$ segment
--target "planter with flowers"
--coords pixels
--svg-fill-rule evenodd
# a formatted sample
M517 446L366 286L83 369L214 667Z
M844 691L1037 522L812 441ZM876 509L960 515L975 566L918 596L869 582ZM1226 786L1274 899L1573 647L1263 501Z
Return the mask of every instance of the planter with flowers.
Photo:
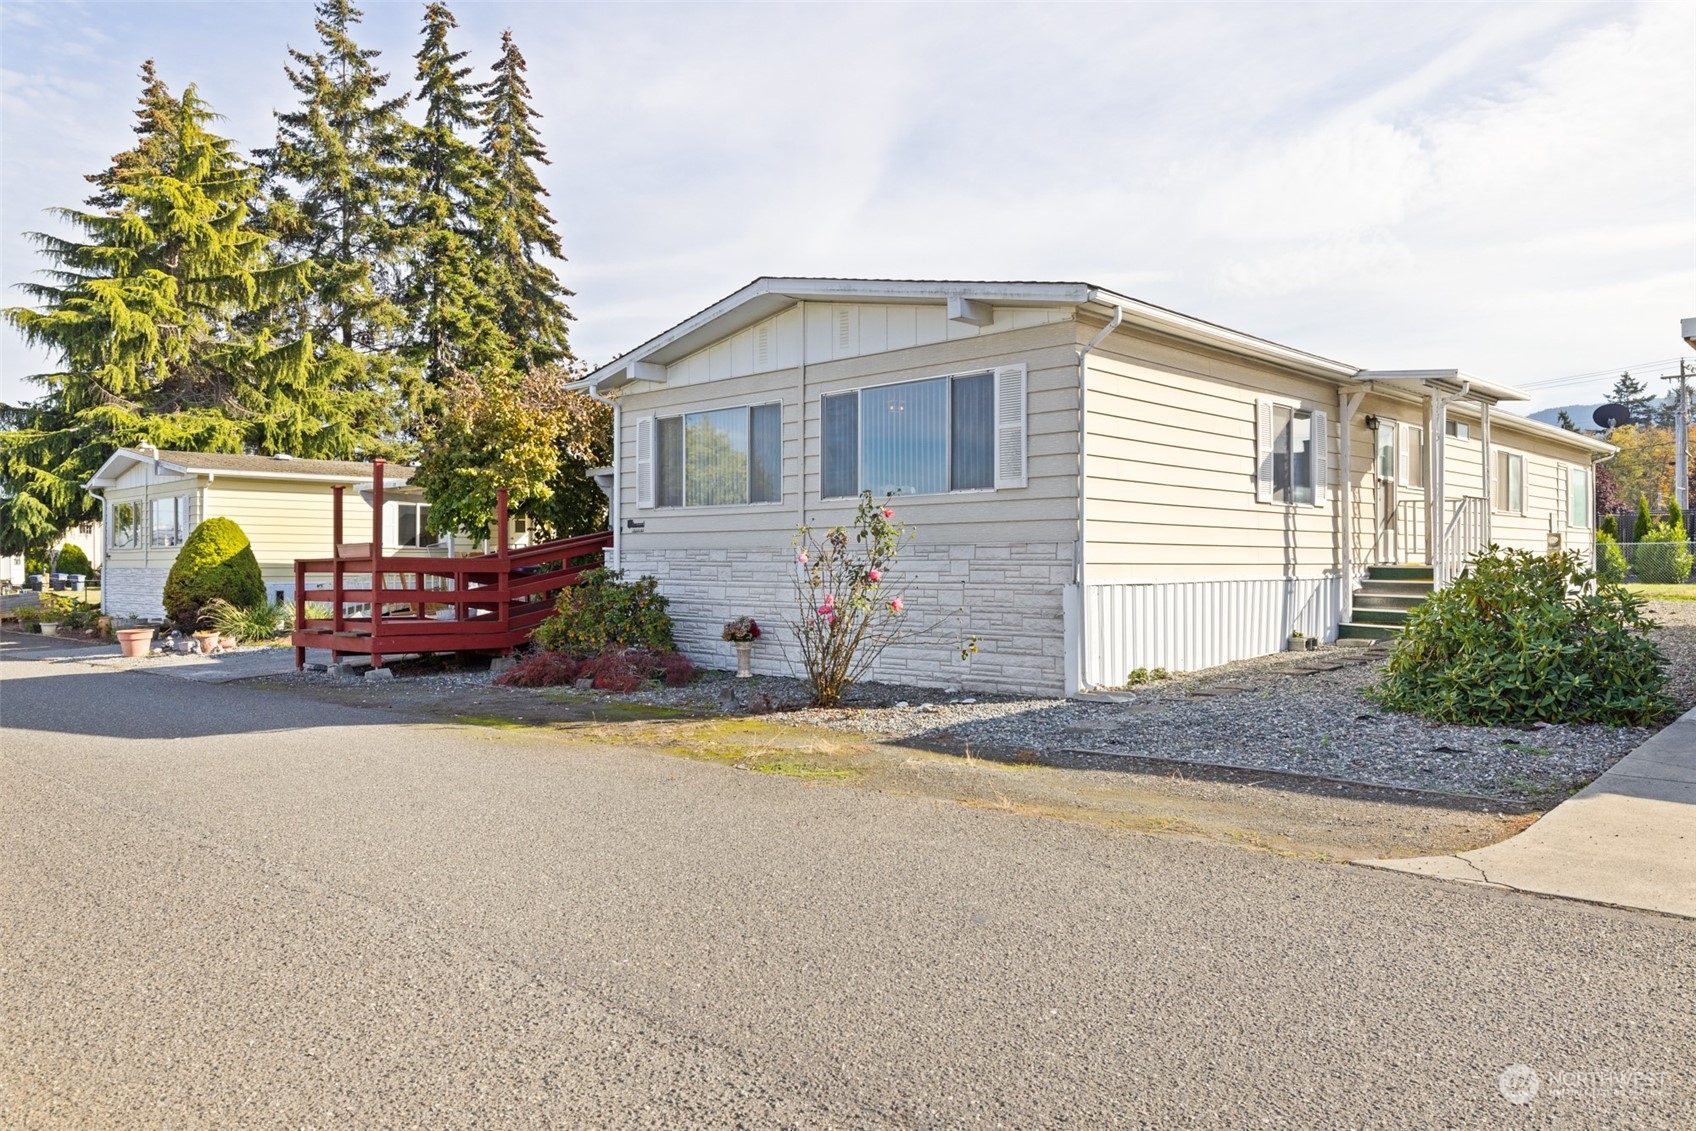
M736 644L737 670L736 674L738 678L748 678L752 677L751 662L752 643L761 636L761 629L755 620L748 616L741 616L725 623L721 639Z

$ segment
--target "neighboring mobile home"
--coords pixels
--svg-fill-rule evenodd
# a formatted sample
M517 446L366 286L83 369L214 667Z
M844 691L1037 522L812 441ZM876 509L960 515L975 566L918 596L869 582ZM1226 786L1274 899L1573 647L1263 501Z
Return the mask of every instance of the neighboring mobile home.
M348 488L348 530L369 531L372 518L369 502L360 502L357 488L371 479L370 463L245 455L161 451L145 446L117 450L85 486L102 500L107 552L102 577L102 605L107 614L140 619L163 619L163 586L184 539L205 517L222 516L234 521L250 539L271 600L292 598L294 559L330 556L333 488ZM417 497L385 504L385 544L428 554L450 554L453 544L430 529L427 506ZM401 489L412 474L411 467L392 467L385 471L385 487Z
M1598 441L1494 410L1524 395L1455 370L1372 371L1302 352L1081 283L945 282L762 278L589 374L587 386L616 405L612 516L617 567L657 577L671 602L680 646L698 661L727 667L732 647L718 639L722 621L747 613L773 629L754 649L757 672L793 672L794 530L846 523L861 489L890 496L918 534L899 564L913 620L948 619L942 635L892 647L871 675L894 681L1055 695L1120 684L1133 668L1194 669L1279 650L1294 630L1329 640L1349 630L1356 590L1371 565L1426 564L1442 585L1469 553L1491 542L1540 550L1559 544L1592 553L1592 463L1614 449ZM977 637L979 654L962 661L959 638Z

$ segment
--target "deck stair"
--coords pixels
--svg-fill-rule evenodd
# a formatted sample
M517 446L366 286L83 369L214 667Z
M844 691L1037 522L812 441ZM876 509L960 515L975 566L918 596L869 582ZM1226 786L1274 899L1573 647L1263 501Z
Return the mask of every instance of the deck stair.
M1400 633L1410 611L1430 597L1434 590L1434 570L1428 566L1403 565L1399 566L1371 566L1368 571L1368 578L1353 595L1353 619L1339 627L1338 639L1388 640Z

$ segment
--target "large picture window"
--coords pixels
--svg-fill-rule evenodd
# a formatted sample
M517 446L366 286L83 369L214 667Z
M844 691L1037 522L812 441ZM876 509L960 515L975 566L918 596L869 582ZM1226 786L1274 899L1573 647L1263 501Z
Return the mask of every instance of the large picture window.
M151 503L150 530L150 544L154 547L175 547L181 545L187 534L189 500L185 495L153 499Z
M662 507L714 506L781 502L781 404L772 403L657 418L654 433L655 503Z
M988 371L874 387L822 398L824 497L850 497L869 490L874 496L938 494L952 492L995 489L996 434L995 375Z
M140 502L122 502L113 504L109 511L109 531L108 536L110 548L116 550L138 548L141 542L143 519L143 508Z

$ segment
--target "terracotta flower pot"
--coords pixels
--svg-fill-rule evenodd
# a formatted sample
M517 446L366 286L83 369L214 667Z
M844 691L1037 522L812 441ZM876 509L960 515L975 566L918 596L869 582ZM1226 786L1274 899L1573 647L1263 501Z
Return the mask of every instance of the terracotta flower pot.
M202 654L211 654L219 643L219 634L215 632L198 632L194 634L194 638Z
M150 650L154 633L153 628L129 628L116 631L123 657L136 658L146 656Z
M240 641L236 636L226 633L221 635L220 641L222 650L231 651L237 649L240 645Z

